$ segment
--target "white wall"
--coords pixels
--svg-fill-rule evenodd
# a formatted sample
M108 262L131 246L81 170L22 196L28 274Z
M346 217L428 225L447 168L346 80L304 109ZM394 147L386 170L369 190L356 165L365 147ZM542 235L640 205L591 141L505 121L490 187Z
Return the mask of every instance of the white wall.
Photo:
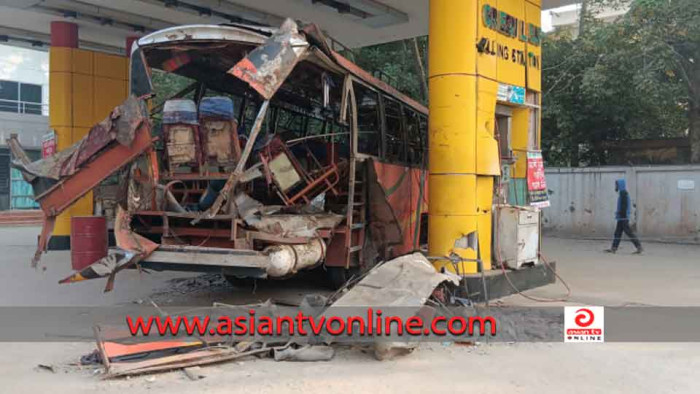
M0 146L6 145L6 141L12 133L18 134L19 141L25 149L41 149L41 138L49 131L49 124L47 116L11 113L7 112L0 112Z
M686 241L700 243L700 166L680 166L597 167L581 168L550 168L546 170L547 186L550 192L551 207L543 210L544 214L543 226L545 230L575 235L586 238L611 238L616 224L614 217L617 200L617 194L614 189L614 180L622 178L626 179L633 206L631 212L631 223L636 225L639 234L642 238L673 241ZM694 189L687 189L688 184L694 184Z
M48 53L44 51L40 51L4 45L0 45L0 79L40 85L42 86L42 92L43 104L48 104L48 100L49 94L48 90L49 82L49 60Z
M0 45L0 79L35 84L42 86L42 110L43 116L37 115L0 112L0 145L5 145L5 140L13 133L17 133L22 144L25 148L36 149L41 147L41 137L49 131L48 115L49 93L49 60L47 52L9 46Z

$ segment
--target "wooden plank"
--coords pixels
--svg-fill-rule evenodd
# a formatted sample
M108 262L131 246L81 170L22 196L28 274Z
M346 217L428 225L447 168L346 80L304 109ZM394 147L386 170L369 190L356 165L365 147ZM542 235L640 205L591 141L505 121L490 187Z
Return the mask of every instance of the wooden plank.
M212 348L210 349L177 355L138 362L126 363L112 363L110 369L102 378L107 379L123 376L141 374L183 368L192 366L213 364L253 355L270 352L273 348L265 348L247 351L248 352L240 352L232 348L228 349Z

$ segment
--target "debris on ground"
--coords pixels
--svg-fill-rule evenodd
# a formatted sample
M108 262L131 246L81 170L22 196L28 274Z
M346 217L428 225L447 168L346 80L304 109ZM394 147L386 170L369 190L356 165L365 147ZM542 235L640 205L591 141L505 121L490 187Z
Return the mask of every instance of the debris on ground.
M303 362L330 361L334 356L335 352L334 347L322 345L308 345L297 347L291 345L285 348L275 348L273 351L275 361L298 361Z
M47 371L52 373L56 373L56 371L52 365L42 364L38 364L37 367L40 370Z
M200 380L206 377L206 376L201 373L201 367L197 366L193 366L195 367L191 367L183 368L182 370L183 374L190 380L195 381Z
M391 260L374 268L358 283L328 308L324 314L328 316L343 315L351 307L399 308L397 316L405 320L412 316L426 313L424 306L433 292L441 284L445 282L459 285L459 277L453 274L436 272L431 263L420 253L415 253ZM377 341L374 345L374 355L379 360L389 360L397 356L409 354L417 347L419 343Z
M333 308L358 306L363 307L415 307L416 310L426 303L435 288L443 282L450 282L458 286L460 278L456 275L448 273L438 273L430 262L420 253L414 253L409 255L402 256L375 267L353 288L336 301L327 312L332 312Z
M131 336L122 329L112 332L108 329L96 327L97 351L83 357L80 361L89 365L97 356L106 369L103 378L107 379L181 369L190 380L200 380L202 376L195 367L240 360L248 356L271 357L277 361L315 362L332 360L335 354L334 341L323 336L316 338L281 337L267 338L254 337L244 342L228 336L209 335L205 336L166 337ZM425 257L416 253L379 264L369 271L351 288L329 305L326 296L307 296L296 307L277 305L271 301L253 305L227 305L218 303L205 310L200 309L170 316L209 316L215 321L217 314L231 316L237 312L260 308L255 316L282 316L282 307L316 318L345 315L351 308L386 307L399 307L404 319L413 316L425 314L425 305L435 288L444 282L458 284L457 279L451 275L436 272ZM365 345L372 347L376 358L380 360L386 360L409 354L417 347L417 343L397 341L391 340L370 339Z

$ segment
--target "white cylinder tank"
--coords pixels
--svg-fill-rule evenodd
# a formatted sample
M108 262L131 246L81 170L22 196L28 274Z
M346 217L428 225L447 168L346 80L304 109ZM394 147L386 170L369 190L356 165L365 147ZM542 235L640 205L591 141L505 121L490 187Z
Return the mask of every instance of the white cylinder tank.
M278 278L287 276L295 273L301 270L313 267L319 263L325 258L326 246L324 242L319 238L314 240L307 244L299 245L277 245L266 248L263 253L269 256L270 262L266 270L268 277Z

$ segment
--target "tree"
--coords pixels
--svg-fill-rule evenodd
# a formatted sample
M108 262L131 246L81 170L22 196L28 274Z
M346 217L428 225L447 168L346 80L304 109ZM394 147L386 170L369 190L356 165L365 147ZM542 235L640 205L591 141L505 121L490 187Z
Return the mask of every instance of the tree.
M396 87L404 93L417 100L427 104L427 98L422 91L427 83L421 70L427 70L427 36L415 38L415 42L411 39L366 47L355 50L355 62L361 67ZM417 57L421 58L422 64L417 64Z
M642 71L647 75L664 75L670 80L677 81L682 87L682 94L678 98L686 111L688 119L688 127L692 153L691 162L700 163L700 3L696 0L636 0L622 25L626 36L635 38L638 45L644 48L647 61Z
M681 49L696 48L700 42L697 37L686 33L700 24L697 19L700 2L693 0L639 0L631 2L631 10L617 23L603 23L594 19L592 13L585 14L585 29L575 38L565 33L556 32L546 35L543 45L543 149L549 165L606 164L607 157L602 145L607 141L620 141L628 139L682 137L692 122L692 75L698 76L699 72L690 70L690 65L695 66L692 55L679 56ZM600 4L611 5L611 0L590 0L594 11ZM682 18L675 15L676 7L686 7L688 14Z

